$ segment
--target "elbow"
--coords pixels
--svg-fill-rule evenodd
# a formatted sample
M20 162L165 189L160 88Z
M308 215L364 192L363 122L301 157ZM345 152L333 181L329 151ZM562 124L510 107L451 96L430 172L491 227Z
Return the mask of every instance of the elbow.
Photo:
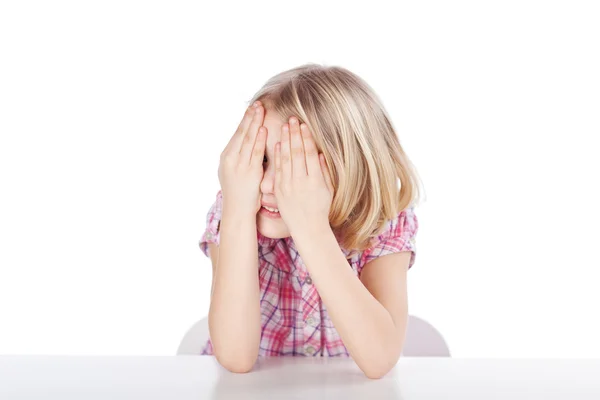
M357 363L367 378L372 379L379 379L388 374L397 363L400 357L401 351L391 351L383 351L365 360L360 364Z
M226 331L224 335L220 330L213 329L216 325L211 325L209 319L209 336L212 344L213 354L220 365L230 372L239 373L246 373L251 371L258 358L260 339L260 330L257 335L249 336L245 336L233 335Z
M394 364L384 363L376 363L378 364L369 365L361 368L366 377L370 379L379 379L383 377L393 368Z
M247 373L251 371L257 359L257 355L220 355L215 353L215 356L220 365L230 372L237 373Z

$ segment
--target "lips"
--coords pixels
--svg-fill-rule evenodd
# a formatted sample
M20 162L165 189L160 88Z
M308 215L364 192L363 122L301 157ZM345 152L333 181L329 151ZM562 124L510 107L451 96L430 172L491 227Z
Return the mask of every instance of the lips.
M261 204L262 207L271 212L277 213L279 212L278 208L274 207L275 206L269 205Z

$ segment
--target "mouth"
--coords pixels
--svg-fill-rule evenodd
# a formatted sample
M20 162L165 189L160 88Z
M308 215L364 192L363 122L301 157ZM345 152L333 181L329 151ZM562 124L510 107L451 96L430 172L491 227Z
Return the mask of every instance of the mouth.
M275 213L279 213L279 212L278 208L269 207L269 206L262 205L261 207L271 212Z
M259 212L262 215L268 218L274 219L278 219L281 218L278 208L262 205L261 204L261 208Z

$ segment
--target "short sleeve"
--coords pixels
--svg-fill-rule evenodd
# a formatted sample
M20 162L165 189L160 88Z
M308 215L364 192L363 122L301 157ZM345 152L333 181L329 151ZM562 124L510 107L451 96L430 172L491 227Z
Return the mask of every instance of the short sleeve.
M210 251L208 245L210 243L219 244L219 231L222 212L222 194L220 190L216 195L216 199L209 210L206 217L206 227L199 243L199 247L206 256L210 258Z
M416 255L416 245L415 241L418 228L418 221L413 207L406 209L399 213L397 217L387 222L384 231L373 240L373 245L364 251L361 258L360 269L369 262L377 258L388 254L407 251L411 251L411 256L409 264L409 269L414 264Z

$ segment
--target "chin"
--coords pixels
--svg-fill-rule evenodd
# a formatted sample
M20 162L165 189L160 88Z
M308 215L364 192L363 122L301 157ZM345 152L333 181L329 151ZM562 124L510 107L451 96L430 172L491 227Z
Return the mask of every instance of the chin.
M290 235L289 231L287 227L281 219L277 220L272 220L259 215L257 217L257 230L264 236L273 239L277 239L289 237Z

